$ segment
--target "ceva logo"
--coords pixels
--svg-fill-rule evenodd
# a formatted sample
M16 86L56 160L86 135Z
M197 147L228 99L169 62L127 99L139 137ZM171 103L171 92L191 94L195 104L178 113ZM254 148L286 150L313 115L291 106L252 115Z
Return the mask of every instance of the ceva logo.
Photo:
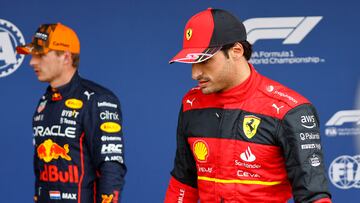
M25 44L25 40L21 32L15 25L8 21L1 19L0 20L0 78L3 77L7 76L11 74L19 68L23 61L25 57L24 55L17 54L16 51L16 46L23 45Z
M320 21L324 17L320 16L312 16L306 17L279 17L257 18L252 18L247 20L243 22L246 28L247 32L247 40L252 44L259 40L266 39L284 39L283 44L299 44L310 32Z

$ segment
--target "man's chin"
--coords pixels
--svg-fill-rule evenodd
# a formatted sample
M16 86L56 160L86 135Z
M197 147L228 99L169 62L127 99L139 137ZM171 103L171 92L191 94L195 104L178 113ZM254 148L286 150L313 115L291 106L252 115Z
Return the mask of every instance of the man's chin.
M211 89L209 88L201 88L202 93L205 94L211 94L215 92Z
M43 82L48 82L48 80L46 80L46 79L39 76L37 76L38 81Z

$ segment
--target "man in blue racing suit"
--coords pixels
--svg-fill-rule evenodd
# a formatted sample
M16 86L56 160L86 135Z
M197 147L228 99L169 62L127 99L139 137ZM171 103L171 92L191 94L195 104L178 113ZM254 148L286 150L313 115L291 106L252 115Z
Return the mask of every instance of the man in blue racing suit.
M106 203L116 203L120 201L120 192L123 186L126 167L124 163L122 127L122 116L119 102L116 96L109 90L93 82L81 78L77 70L79 62L80 43L75 31L61 23L41 25L36 32L31 43L17 48L18 54L32 54L30 64L34 70L39 81L49 83L47 90L40 100L33 118L33 127L35 151L34 155L35 185L35 202L52 202L56 200L60 202L83 203L97 202Z

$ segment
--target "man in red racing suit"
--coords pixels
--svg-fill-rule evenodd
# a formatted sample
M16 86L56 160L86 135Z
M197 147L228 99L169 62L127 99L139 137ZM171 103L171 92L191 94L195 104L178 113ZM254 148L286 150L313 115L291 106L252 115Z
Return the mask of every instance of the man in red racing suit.
M309 101L294 91L259 74L252 65L247 62L251 55L251 46L246 40L246 33L242 23L226 11L214 9L208 9L192 17L188 22L185 28L183 50L169 62L192 63L192 78L200 82L198 87L193 88L184 96L178 122L177 137L177 147L175 161L165 199L166 203L180 202L187 203L196 203L199 199L203 203L217 203L222 202L237 203L242 202L247 203L259 202L283 203L288 201L293 195L295 202L331 203L330 194L327 188L327 180L324 168L324 158L321 148L318 116L314 107ZM203 26L207 23L212 25Z

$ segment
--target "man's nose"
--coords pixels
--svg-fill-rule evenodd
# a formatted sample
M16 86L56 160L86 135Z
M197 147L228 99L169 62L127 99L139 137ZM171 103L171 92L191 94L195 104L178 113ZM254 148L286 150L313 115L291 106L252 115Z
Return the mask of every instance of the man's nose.
M36 56L32 55L31 58L30 62L30 66L34 67L34 64L35 66L38 62L38 56Z
M202 74L201 68L200 68L199 64L192 64L192 79L197 80L199 79Z

